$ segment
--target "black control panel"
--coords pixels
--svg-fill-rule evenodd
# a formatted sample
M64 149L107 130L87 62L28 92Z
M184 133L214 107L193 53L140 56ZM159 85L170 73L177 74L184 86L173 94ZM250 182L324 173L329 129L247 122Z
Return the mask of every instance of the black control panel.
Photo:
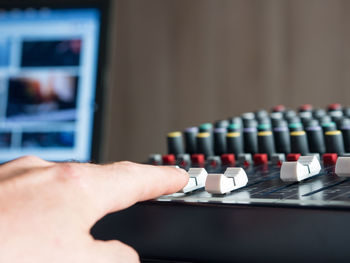
M121 213L109 215L96 225L92 232L98 239L120 239L135 247L143 258L164 260L218 262L282 262L309 261L330 262L348 261L350 254L346 247L350 240L350 234L347 229L350 224L350 141L350 109L339 104L331 104L325 109L314 109L310 104L302 105L297 111L287 109L282 105L275 106L270 112L262 110L244 113L235 117L184 129L182 132L172 132L167 135L168 152L164 154L150 154L148 162L154 165L174 165L188 170L190 177L189 184L180 192L137 205Z

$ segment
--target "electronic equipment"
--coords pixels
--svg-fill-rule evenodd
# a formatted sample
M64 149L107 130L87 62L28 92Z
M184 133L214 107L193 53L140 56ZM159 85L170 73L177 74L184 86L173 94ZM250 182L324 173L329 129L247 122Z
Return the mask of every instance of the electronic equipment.
M350 179L350 108L343 107L339 104L330 104L327 109L313 109L311 105L302 105L298 111L289 110L281 105L274 107L272 112L260 111L245 113L236 117L185 129L183 132L172 132L167 135L168 154L152 154L149 159L149 164L160 165L175 165L188 170L190 177L188 184L178 193L160 197L156 200L140 203L124 211L108 215L94 226L91 234L100 239L118 239L134 247L144 259L182 261L195 262L199 261L212 262L344 262L349 260L350 253L347 248L350 241Z
M96 147L98 133L94 132L94 125L100 126L100 120L101 108L96 107L100 102L102 95L101 75L103 68L103 52L105 40L107 1L59 1L42 1L38 0L20 1L15 0L0 4L0 158L1 163L25 155L32 154L48 160L60 161L69 160L85 161L96 160L98 149L93 149L93 137Z

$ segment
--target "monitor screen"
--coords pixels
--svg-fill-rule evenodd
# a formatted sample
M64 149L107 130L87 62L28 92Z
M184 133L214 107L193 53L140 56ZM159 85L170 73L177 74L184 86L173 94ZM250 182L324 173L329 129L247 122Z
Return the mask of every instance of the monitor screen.
M99 33L100 27L100 11L94 8L74 9L46 9L26 9L0 10L0 159L1 163L28 154L35 155L47 160L61 161L66 160L89 161L91 156L94 107L94 98L96 86Z

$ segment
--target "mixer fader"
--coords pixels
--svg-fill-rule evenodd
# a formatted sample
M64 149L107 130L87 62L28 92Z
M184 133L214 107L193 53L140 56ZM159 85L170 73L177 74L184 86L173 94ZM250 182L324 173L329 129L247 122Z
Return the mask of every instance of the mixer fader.
M96 226L97 236L105 239L118 238L129 243L139 250L144 258L198 261L246 261L320 261L348 261L350 257L347 247L350 241L350 183L350 108L331 103L326 109L313 109L312 104L301 105L298 110L291 110L282 105L275 106L271 112L263 110L243 113L239 116L168 133L166 140L168 152L164 154L151 154L147 163L155 165L168 165L180 167L188 171L190 178L188 183L180 192L170 195L162 196L155 200L139 204L119 215L113 214L106 218L103 224ZM116 228L116 224L124 224L128 226L124 231ZM150 241L149 236L157 237Z

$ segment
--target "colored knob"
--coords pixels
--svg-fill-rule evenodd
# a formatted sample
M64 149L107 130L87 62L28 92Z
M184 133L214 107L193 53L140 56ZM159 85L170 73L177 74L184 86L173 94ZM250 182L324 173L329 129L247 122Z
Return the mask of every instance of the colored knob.
M237 123L232 123L227 127L227 131L230 132L240 132L241 130L241 125Z
M301 122L292 122L294 123L290 123L289 126L290 131L301 131L303 130L303 126Z
M276 152L279 153L289 154L291 150L290 143L289 129L288 128L286 122L282 123L277 127L276 127L273 129L275 142Z
M204 123L200 125L199 128L199 132L211 132L213 128L213 125L210 123Z
M325 132L325 137L326 149L327 153L336 153L339 155L345 154L344 153L344 146L343 137L341 131L337 130L333 131L329 131Z
M197 145L197 153L202 154L204 154L206 157L215 155L214 154L212 144L213 144L212 141L211 134L208 132L201 132L196 135Z
M271 124L269 123L262 123L257 126L258 131L271 131Z
M243 128L243 122L241 118L239 117L234 117L230 119L230 124L236 125L234 126L237 127L240 129L240 132Z
M313 110L313 106L310 104L303 104L305 105L301 105L299 108L299 112L313 111L311 110Z
M275 154L275 146L274 142L273 133L270 131L260 131L258 134L258 149L259 153L264 153L268 154L269 158L274 152Z
M232 153L236 155L243 153L243 141L242 134L239 132L229 132L231 133L227 133L226 137L227 143L227 151L228 153Z
M307 155L309 152L307 137L305 131L293 131L290 133L291 143L291 153L299 153L303 155Z
M328 111L334 111L341 110L342 108L341 104L337 103L332 103L334 104L329 104L328 107Z
M323 132L325 132L337 130L337 128L335 122L324 122L326 123L322 123L321 126L323 130Z
M277 105L273 107L272 111L275 112L284 112L286 109L284 105Z
M168 133L167 139L168 149L168 153L170 154L174 154L175 156L179 154L183 154L184 152L183 142L182 133L180 132L170 132L172 133Z

